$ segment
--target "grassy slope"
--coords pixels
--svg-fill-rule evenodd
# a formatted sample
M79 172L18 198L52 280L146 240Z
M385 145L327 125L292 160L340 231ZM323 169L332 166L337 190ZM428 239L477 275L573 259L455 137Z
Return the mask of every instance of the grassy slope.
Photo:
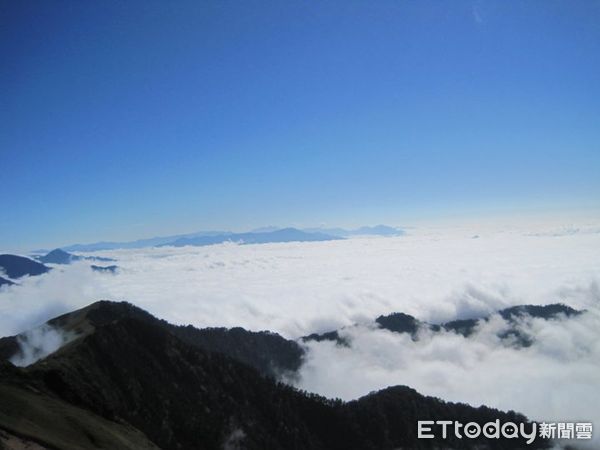
M84 449L158 449L155 445L148 440L144 434L128 425L111 422L92 413L45 394L41 394L5 383L0 385L0 428L26 440L38 443L45 447L69 450ZM0 441L0 449L4 445ZM10 445L5 442L4 446Z

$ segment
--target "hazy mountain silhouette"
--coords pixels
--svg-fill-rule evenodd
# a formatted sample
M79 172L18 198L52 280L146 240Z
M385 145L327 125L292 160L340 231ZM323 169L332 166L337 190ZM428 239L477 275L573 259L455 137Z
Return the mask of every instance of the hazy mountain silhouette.
M68 251L92 252L94 251L120 249L130 249L151 247L158 246L169 243L181 238L189 238L205 236L222 235L226 235L230 232L222 231L207 231L201 232L187 234L156 237L131 241L117 242L108 241L85 244L76 244L62 247L63 250Z
M131 305L124 303L99 302L53 320L48 325L77 334L76 338L51 355L26 368L18 368L7 362L0 362L0 430L0 440L15 439L52 448L76 449L103 448L222 449L390 450L400 448L422 449L445 448L515 449L527 446L522 440L461 440L454 438L417 440L416 420L457 420L482 424L494 420L519 422L527 420L516 413L446 402L421 395L406 386L391 387L351 402L343 402L300 391L277 381L256 367L267 354L285 365L288 346L276 335L227 330L193 330L188 327L175 327ZM538 440L527 448L545 448L548 443ZM207 340L202 332L213 333Z
M40 275L49 271L51 269L42 264L29 258L21 256L8 254L2 254L0 257L0 271L4 272L8 278L15 279L27 275L31 276Z
M308 228L300 229L269 226L257 228L245 233L234 233L227 231L206 231L179 235L156 237L123 242L105 241L87 244L75 244L62 247L62 251L69 252L73 251L82 252L90 252L104 250L141 248L168 245L180 246L185 245L210 245L230 241L252 243L329 240L361 235L395 236L404 234L404 230L384 225L366 226L354 229L334 228ZM291 230L294 230L295 236L292 236ZM274 233L269 239L268 233ZM291 235L285 238L286 233ZM308 235L313 235L312 240ZM315 235L320 236L316 239Z
M333 228L311 228L303 229L303 231L312 232L323 233L339 237L346 237L366 235L379 236L398 236L406 233L401 229L384 225L377 225L375 226L363 226L355 229Z
M216 244L226 242L236 242L246 244L278 243L287 242L303 242L322 241L337 240L342 238L321 233L310 233L293 228L286 228L273 231L240 233L233 233L225 235L203 236L192 238L181 238L163 245L180 246L190 245L199 246Z

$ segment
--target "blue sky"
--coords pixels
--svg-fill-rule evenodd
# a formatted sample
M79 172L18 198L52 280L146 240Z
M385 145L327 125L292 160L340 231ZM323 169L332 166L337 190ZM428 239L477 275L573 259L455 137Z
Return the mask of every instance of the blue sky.
M44 247L97 240L126 239L207 229L241 230L263 225L314 225L403 224L417 219L502 212L596 210L600 207L600 1L459 2L359 1L338 2L250 1L149 1L57 2L3 1L0 5L0 164L1 184L0 249Z

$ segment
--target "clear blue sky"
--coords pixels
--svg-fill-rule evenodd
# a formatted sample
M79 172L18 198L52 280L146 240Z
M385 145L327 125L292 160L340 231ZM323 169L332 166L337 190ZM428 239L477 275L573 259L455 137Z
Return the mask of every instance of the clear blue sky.
M262 225L350 225L386 222L396 225L420 217L561 208L587 209L600 207L600 1L433 1L108 1L0 1L0 205L0 249L32 248L111 239L125 239L208 229L240 230Z

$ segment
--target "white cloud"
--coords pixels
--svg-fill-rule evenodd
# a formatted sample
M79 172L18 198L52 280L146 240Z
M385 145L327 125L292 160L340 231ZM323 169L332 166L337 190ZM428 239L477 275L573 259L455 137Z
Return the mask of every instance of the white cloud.
M11 357L10 361L15 365L21 367L30 365L56 351L69 341L74 337L45 323L44 325L28 330L17 337L19 348L19 352Z
M599 403L600 329L597 310L600 296L597 282L600 272L600 233L552 233L542 228L457 228L412 230L410 235L394 238L363 238L344 241L250 245L225 244L207 247L161 248L102 252L116 259L121 270L115 275L92 272L86 262L60 267L40 277L33 277L0 291L0 335L13 334L43 322L49 318L100 299L128 300L171 322L199 326L242 326L252 330L269 329L291 338L357 323L366 324L379 315L400 310L432 323L481 315L510 305L564 302L573 307L591 309L591 314L559 324L534 321L525 326L538 337L536 345L519 351L504 347L495 337L494 328L503 326L502 321L492 321L471 341L448 333L413 343L409 337L361 326L346 331L353 340L353 349L337 347L330 343L311 344L310 360L303 370L301 385L308 389L349 399L392 384L408 384L424 393L448 399L518 410L537 418L550 417L555 420L599 420L594 407Z
M425 394L438 396L447 400L468 402L474 405L484 404L504 409L514 409L540 420L563 421L592 420L600 424L600 416L597 406L600 401L599 381L600 365L600 316L597 310L563 321L547 321L536 319L523 323L523 329L534 335L536 340L531 347L516 349L503 343L496 334L507 325L499 316L485 325L473 336L466 338L450 332L436 333L424 333L416 343L407 335L363 326L349 328L342 335L351 341L351 347L336 346L333 342L309 342L310 357L302 370L299 386L329 396L350 399L390 385L403 384L410 386Z

